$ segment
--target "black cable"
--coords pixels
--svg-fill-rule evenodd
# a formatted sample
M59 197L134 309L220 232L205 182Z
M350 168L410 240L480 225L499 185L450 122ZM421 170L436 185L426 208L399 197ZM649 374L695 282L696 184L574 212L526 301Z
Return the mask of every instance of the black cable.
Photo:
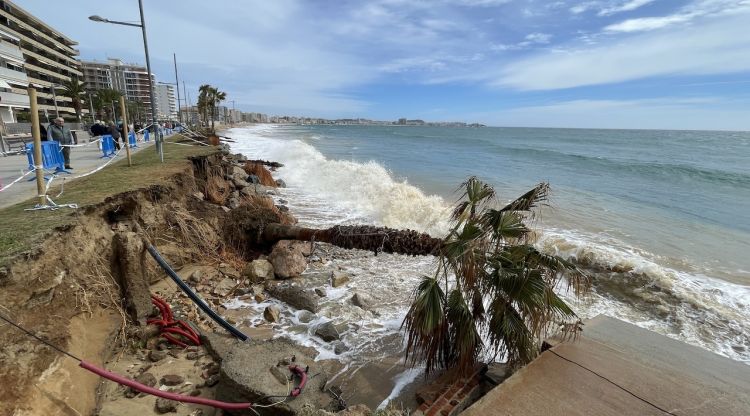
M32 337L46 345L63 354L77 361L81 362L82 360L74 355L59 348L29 331L0 314L0 319L1 319L8 323Z
M632 396L645 403L669 415L678 416L639 396L624 387L592 370L578 363L567 358L562 356L551 349L546 350L560 358L571 363L576 365L586 370L603 379L624 391Z
M250 338L227 322L223 319L215 312L191 290L189 286L185 283L162 257L155 247L149 243L147 249L152 256L162 268L170 277L197 306L217 323L228 331L233 335L243 341L245 341Z

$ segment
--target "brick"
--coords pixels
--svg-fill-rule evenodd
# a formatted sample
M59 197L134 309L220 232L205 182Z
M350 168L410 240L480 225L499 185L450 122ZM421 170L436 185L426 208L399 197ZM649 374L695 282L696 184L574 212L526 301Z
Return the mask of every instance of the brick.
M426 416L436 416L438 413L439 408L431 408L426 414Z

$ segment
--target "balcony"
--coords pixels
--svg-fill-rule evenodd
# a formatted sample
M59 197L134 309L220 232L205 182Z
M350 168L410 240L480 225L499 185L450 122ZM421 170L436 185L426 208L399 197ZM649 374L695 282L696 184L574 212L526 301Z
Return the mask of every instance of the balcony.
M24 62L24 59L21 51L19 47L13 44L6 42L0 42L0 56L5 56L9 58L17 61Z
M0 67L0 79L7 81L5 82L10 82L23 85L28 85L29 81L26 72L18 71L2 67Z
M5 106L9 106L29 108L29 99L28 95L8 92L0 92L0 105Z

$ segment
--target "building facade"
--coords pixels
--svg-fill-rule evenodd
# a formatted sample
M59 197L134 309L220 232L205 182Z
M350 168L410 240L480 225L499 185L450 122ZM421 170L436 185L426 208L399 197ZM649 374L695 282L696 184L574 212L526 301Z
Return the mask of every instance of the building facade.
M147 68L141 65L124 63L119 59L109 58L107 62L89 61L82 61L83 79L86 89L92 92L102 89L114 89L123 94L128 101L142 103L147 119L151 119L151 101L149 91L149 80ZM151 74L151 84L156 86L156 76ZM155 100L157 90L155 88Z
M175 90L173 86L168 84L156 84L155 97L157 104L157 112L159 120L178 120L175 94Z
M17 110L30 108L26 87L30 84L37 88L39 108L48 119L58 115L74 119L75 111L71 104L72 99L58 94L61 83L82 78L80 63L76 58L80 53L75 48L77 43L32 15L10 0L0 1L0 112L3 122L15 122Z

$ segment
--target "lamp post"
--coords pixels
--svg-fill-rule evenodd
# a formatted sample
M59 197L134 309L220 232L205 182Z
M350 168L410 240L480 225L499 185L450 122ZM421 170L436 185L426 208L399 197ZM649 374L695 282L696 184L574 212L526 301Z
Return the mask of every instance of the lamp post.
M177 94L178 108L178 119L180 123L181 125L182 123L182 118L180 108L180 95L179 82L177 69L176 54L177 53L173 53L174 64L175 70L175 86Z
M148 75L149 87L149 93L151 102L152 118L152 125L156 134L156 148L162 162L164 162L162 137L159 133L159 128L157 120L156 104L154 94L154 83L152 80L152 73L150 65L150 60L148 48L146 30L142 0L139 0L140 24L127 22L115 21L104 18L97 15L93 15L88 18L91 20L97 22L109 23L135 27L140 27L142 30L142 34Z

